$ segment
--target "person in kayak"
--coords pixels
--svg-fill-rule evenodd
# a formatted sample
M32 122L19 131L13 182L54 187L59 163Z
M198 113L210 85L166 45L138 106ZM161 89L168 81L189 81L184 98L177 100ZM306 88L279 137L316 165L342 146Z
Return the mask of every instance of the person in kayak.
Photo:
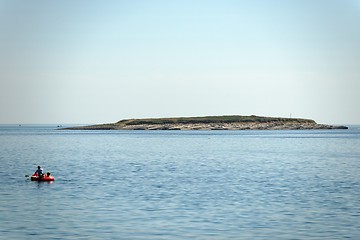
M43 171L43 170L39 165L38 168L35 173L36 174L37 174L39 178L42 178L44 176Z

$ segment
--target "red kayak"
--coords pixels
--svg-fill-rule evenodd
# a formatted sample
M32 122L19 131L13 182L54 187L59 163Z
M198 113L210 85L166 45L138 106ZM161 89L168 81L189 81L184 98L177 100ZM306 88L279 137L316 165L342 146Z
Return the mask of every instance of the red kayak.
M54 176L49 175L51 176L46 175L46 174L41 177L40 178L37 174L33 174L31 177L31 181L43 181L47 182L49 181L53 181L55 180Z

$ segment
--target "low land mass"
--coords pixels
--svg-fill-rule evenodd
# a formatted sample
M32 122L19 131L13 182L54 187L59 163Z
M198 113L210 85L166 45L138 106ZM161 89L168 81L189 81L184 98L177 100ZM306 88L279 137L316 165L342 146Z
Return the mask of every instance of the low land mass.
M257 116L254 115L248 116L230 115L232 116L217 116L195 117L162 118L132 119L127 119L119 121L115 123L104 124L85 126L66 128L62 128L65 130L277 130L326 129L349 129L345 126L336 126L316 123L315 121L310 119L292 118L269 117Z

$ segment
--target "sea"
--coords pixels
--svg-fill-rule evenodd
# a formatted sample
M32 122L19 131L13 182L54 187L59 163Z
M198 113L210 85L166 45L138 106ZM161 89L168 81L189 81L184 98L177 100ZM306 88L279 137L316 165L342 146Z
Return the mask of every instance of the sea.
M347 130L289 130L199 131L81 131L61 130L55 125L0 125L0 239L187 239L360 239L360 126L352 126ZM38 165L55 176L55 182L32 182L27 176L34 173Z

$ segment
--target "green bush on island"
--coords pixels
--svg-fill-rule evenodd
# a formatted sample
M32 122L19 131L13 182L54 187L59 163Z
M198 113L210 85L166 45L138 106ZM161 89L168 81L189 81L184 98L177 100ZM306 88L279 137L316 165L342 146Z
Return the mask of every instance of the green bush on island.
M246 123L251 122L257 123L272 122L299 122L315 123L315 120L292 118L266 117L252 115L250 116L245 116L231 115L229 116L216 116L194 117L190 117L168 118L160 118L138 119L128 119L117 122L117 124L132 125L141 125L148 124L146 125L173 124L200 124L205 123L203 124L212 123L229 123L242 122Z

